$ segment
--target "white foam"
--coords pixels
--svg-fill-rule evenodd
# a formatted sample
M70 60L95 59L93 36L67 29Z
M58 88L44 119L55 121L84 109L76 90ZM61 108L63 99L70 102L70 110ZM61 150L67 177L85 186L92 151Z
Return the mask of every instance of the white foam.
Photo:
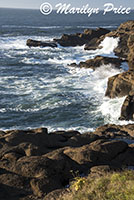
M100 46L104 47L100 50L103 52L101 53L108 54L112 53L114 49L118 46L119 38L118 37L116 38L111 37L107 37L101 42Z
M35 29L37 28L38 29L57 29L62 27L60 26L23 26L9 25L2 25L3 28L18 28L16 29L20 28L24 28Z
M26 45L27 38L28 39L30 38L34 40L49 41L52 41L53 39L48 36L36 36L38 37L34 36L28 36L30 37L24 36L17 36L15 37L0 37L1 42L0 49L1 49L4 50L2 49L9 50L7 49L15 50L17 49L18 50L20 49L23 50L21 49L26 50L30 48Z
M84 102L86 103L92 101L95 106L95 110L86 109L86 116L91 116L91 112L94 116L98 116L104 117L105 123L130 123L117 120L120 114L120 109L124 98L118 99L110 99L105 97L105 93L107 85L108 77L112 76L121 72L129 66L125 63L122 64L122 69L114 68L111 64L102 66L98 68L94 71L91 69L68 67L67 65L74 62L78 63L94 57L95 55L106 54L108 55L113 54L113 50L118 44L119 38L107 38L100 44L104 47L95 51L84 51L84 46L80 47L70 47L66 48L58 46L57 48L34 48L28 49L25 43L28 38L24 37L17 38L11 37L10 38L2 40L2 44L0 48L6 49L9 54L9 56L20 55L20 62L32 65L49 64L53 64L54 70L60 69L58 71L65 72L62 77L61 73L56 75L58 76L50 79L47 77L39 77L35 75L33 76L22 78L15 76L11 76L7 77L5 76L1 77L0 81L1 85L9 90L8 94L19 95L22 99L24 103L23 95L28 95L27 104L25 105L19 102L17 106L12 105L8 111L25 112L38 112L45 109L49 109L50 110L58 108L63 108L73 103L80 103ZM78 130L84 132L94 130L90 126L90 121L89 123L89 127L87 128L83 126L77 127L76 124L72 125L72 124L67 128ZM58 124L48 129L53 130L66 129L66 126ZM68 90L69 92L69 96L72 92L71 96L56 97L57 93L62 94ZM48 38L44 37L36 37L35 39L40 40L44 40ZM12 83L7 86L7 82L11 77ZM6 112L6 109L2 108L0 112ZM17 50L16 52L9 50ZM7 94L5 90L3 94ZM26 57L23 56L26 54Z
M118 46L119 39L117 36L116 38L110 37L106 37L101 43L99 46L103 48L95 50L89 50L88 52L93 55L94 58L96 56L99 55L111 57L118 57L116 56L115 56L114 52L113 52L116 47Z
M103 100L101 107L100 105L100 110L102 113L103 114L105 123L113 123L118 124L116 123L120 124L120 121L118 120L120 116L121 111L121 107L125 99L125 97L121 98L117 98L113 99L107 98L105 97Z

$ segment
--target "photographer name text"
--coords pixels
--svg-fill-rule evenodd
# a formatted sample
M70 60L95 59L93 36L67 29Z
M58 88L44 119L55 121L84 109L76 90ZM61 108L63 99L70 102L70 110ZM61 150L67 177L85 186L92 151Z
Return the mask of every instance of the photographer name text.
M48 15L54 10L56 10L56 13L59 14L66 14L64 15L71 14L76 14L87 15L89 17L94 14L99 14L101 11L103 15L105 15L109 13L126 15L130 14L133 10L133 8L129 7L122 6L117 7L113 4L111 3L107 3L103 5L103 9L101 10L100 8L96 7L92 7L88 4L84 5L80 7L75 7L70 4L62 3L60 3L56 4L54 8L53 8L51 4L47 2L45 2L40 6L40 10L42 14L47 15Z

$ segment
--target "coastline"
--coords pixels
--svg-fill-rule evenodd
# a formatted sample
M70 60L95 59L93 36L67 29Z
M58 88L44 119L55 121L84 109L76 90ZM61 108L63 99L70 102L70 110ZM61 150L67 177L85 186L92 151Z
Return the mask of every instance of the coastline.
M64 131L48 132L47 128L42 128L27 130L20 130L0 131L0 155L1 159L0 166L0 183L2 190L0 194L0 198L17 200L38 199L38 200L47 199L51 200L51 193L56 195L62 193L65 188L69 185L70 181L74 178L72 174L77 172L86 176L92 172L93 168L98 166L105 169L106 165L109 171L116 170L128 169L130 166L134 166L134 124L122 125L108 124L97 128L94 132L88 132L81 134L80 132L71 130L69 131ZM119 68L122 62L127 61L130 69L109 78L106 92L106 96L110 98L124 97L127 96L122 106L120 120L133 120L134 116L134 96L133 92L134 86L134 75L133 62L134 48L133 44L134 38L133 32L134 28L134 21L130 21L120 25L115 31L109 31L105 29L87 30L82 34L66 35L65 34L59 39L55 39L54 42L64 46L74 46L86 44L86 49L96 49L101 48L100 44L106 37L120 38L118 45L114 50L115 54L118 58L96 57L85 62L78 64L74 63L72 67L79 68L91 68L95 70L105 63L114 63L115 67ZM53 48L58 47L54 44L48 44L36 43L38 46L49 45ZM6 193L10 190L10 194ZM57 199L60 197L53 197ZM33 45L33 40L31 45Z

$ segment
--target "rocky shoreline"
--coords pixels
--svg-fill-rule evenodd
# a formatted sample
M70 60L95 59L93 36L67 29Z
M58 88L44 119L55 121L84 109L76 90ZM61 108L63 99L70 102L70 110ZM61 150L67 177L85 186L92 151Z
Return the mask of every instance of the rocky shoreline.
M58 196L62 193L66 191L66 188L70 181L74 178L73 174L77 173L86 175L92 173L98 173L102 170L120 170L134 165L134 124L129 125L119 126L110 124L97 128L95 132L80 133L76 131L57 131L48 133L47 128L42 128L30 130L21 130L1 131L0 136L0 158L1 156L0 165L0 184L1 186L0 199L16 200L20 199L23 200L32 199L45 200L58 199Z
M69 131L64 131L48 132L47 128L41 128L29 130L20 130L0 131L0 199L9 200L57 200L65 191L70 182L74 178L74 174L78 173L85 176L94 173L99 173L103 171L120 170L134 166L134 124L122 125L107 124L98 128L93 132L88 132L81 134L80 132L71 130ZM114 51L118 58L111 58L100 56L94 58L78 64L74 63L70 66L76 67L80 67L90 68L94 70L104 64L111 64L119 68L123 62L128 62L129 68L127 71L109 78L106 93L109 98L114 98L126 96L126 98L122 106L120 120L134 120L134 70L133 66L134 62L134 21L129 21L120 25L118 29L114 31L110 31L105 29L99 28L95 30L85 30L83 34L65 35L65 34L59 39L54 39L54 42L46 42L30 40L30 39L26 42L29 47L35 47L39 46L43 47L48 46L54 48L59 44L65 47L72 46L85 45L85 50L94 50L101 47L100 44L106 37L119 37L119 42L117 47Z

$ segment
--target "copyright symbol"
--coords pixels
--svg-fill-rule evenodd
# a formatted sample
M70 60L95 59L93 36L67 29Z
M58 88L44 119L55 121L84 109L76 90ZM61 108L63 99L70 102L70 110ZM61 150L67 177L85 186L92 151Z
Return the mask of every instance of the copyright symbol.
M40 6L40 10L42 14L47 15L48 15L52 12L53 8L52 10L52 5L46 2L44 3Z

